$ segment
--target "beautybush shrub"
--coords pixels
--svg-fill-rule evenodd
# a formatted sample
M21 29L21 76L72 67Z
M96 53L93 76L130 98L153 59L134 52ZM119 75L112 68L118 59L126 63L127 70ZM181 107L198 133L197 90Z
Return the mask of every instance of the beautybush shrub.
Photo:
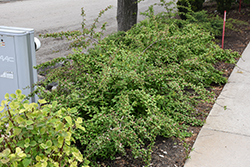
M5 167L9 166L14 167L25 167L30 166L43 167L52 166L56 167L63 166L77 166L81 162L88 163L87 160L84 160L82 155L78 149L71 145L74 140L72 136L73 131L77 128L81 129L81 131L86 131L81 125L82 119L78 117L76 121L69 115L75 113L75 109L66 109L62 108L59 110L55 110L57 103L55 102L49 105L43 100L39 100L39 103L43 105L41 108L37 103L29 104L29 100L25 100L25 95L21 94L21 90L17 90L15 94L6 94L5 96L6 100L1 101L0 112L0 119L1 117L0 126L0 166Z
M139 23L127 32L120 32L99 40L95 47L84 53L83 48L87 48L86 43L74 49L74 53L64 58L58 58L36 67L41 68L52 65L58 62L64 61L64 66L53 70L46 76L46 80L36 90L39 95L49 101L55 101L63 107L77 108L76 116L83 117L83 125L87 130L83 132L77 131L74 135L78 142L78 146L87 158L93 159L101 157L113 159L116 153L126 153L125 148L131 148L133 155L146 161L150 161L151 148L157 135L168 137L174 136L182 139L190 134L186 130L189 125L202 126L203 120L197 120L198 114L195 107L200 103L213 101L214 95L205 89L213 83L224 84L227 80L222 76L222 72L215 69L212 65L220 61L235 63L235 57L240 56L228 50L222 50L212 41L213 37L208 32L197 25L181 20L167 19L162 15L154 16ZM49 91L45 90L46 85L52 82L58 82L56 90ZM51 35L47 34L44 36L61 37L65 33L56 33ZM85 29L79 37L87 36ZM94 34L92 29L88 33ZM64 32L68 34L73 32Z

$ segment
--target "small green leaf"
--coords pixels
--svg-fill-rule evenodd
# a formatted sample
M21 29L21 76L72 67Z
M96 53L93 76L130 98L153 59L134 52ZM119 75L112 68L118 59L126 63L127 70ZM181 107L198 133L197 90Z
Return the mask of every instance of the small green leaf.
M83 130L81 131L86 131L85 128L78 124L76 124L76 128Z
M65 119L69 124L71 127L72 125L72 120L70 116L66 116Z
M40 138L38 141L38 143L42 143L43 142L43 138Z
M24 148L24 146L25 142L22 140L18 142L17 145L18 146L22 148Z
M52 142L53 141L49 140L46 142L46 145L49 149L52 145Z
M9 94L7 92L4 97L5 97L6 100L9 100Z
M22 91L19 89L17 90L16 91L15 93L19 96L20 94L21 96Z
M27 123L25 124L30 125L34 123L32 120L29 120L25 122Z
M0 139L0 143L2 143L4 138L2 136Z
M27 156L26 155L26 154L22 152L24 151L20 150L22 149L18 147L16 149L16 154L17 156L22 158Z
M58 142L59 146L57 147L62 147L64 139L64 138L60 136L58 139Z
M25 122L25 120L20 116L19 115L16 119L16 120L18 123L19 124L24 124Z
M0 111L3 111L5 107L4 106L0 106Z
M70 167L77 167L77 162L75 160L74 162L70 164Z
M6 159L1 159L2 164L6 164L11 160L8 158Z
M41 143L40 146L42 149L47 149L47 146L43 143Z
M4 106L9 103L5 100L2 100L1 102L1 106Z
M37 142L33 140L33 141L30 142L30 146L34 147L35 145L36 147Z
M42 159L40 156L36 156L35 160L36 158L36 161L40 162Z
M17 136L22 132L22 129L17 127L18 128L14 128L14 135ZM0 141L0 143L1 143L1 142Z
M30 139L28 137L26 140L25 138L25 143L30 143Z
M55 101L53 102L52 103L52 108L55 108L57 106L57 102Z
M16 94L10 94L11 98L15 99L16 98Z
M40 129L40 134L44 134L46 131L46 127L45 129L44 127Z
M48 102L44 99L39 99L38 102L40 104L44 104Z
M29 154L31 150L31 147L28 146L25 150L25 153Z
M29 109L30 105L27 103L26 103L23 105L25 109Z
M32 160L31 158L25 158L22 162L22 163L24 167L28 167Z
M83 118L78 117L76 121L77 123L81 124L83 122L82 119Z
M81 153L80 152L75 150L76 151L72 152L73 156L79 161L82 162L83 161L83 157Z
M11 101L9 105L11 109L17 109L19 106L17 102L12 101L12 103Z

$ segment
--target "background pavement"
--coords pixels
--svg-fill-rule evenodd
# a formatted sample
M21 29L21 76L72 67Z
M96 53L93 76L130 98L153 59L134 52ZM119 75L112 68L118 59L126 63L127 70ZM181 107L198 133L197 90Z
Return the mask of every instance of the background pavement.
M81 12L82 6L85 10L86 18L86 23L87 27L91 25L93 21L98 15L100 10L104 9L111 4L113 7L112 9L106 12L100 20L100 23L108 22L107 26L107 30L104 34L109 34L116 31L117 29L116 13L117 9L117 0L22 0L24 1L19 1L7 3L0 3L0 12L1 10L0 25L3 26L9 26L29 28L35 28L35 36L41 34L57 32L69 30L80 30L82 21ZM36 52L37 58L37 64L51 60L54 58L68 55L71 52L68 47L69 42L64 40L54 39L51 38L43 39L40 38L42 45L41 49ZM139 12L142 12L148 9L148 6L161 1L159 0L145 0L139 4ZM156 14L164 10L162 7L155 8ZM139 15L138 20L139 22L145 18Z

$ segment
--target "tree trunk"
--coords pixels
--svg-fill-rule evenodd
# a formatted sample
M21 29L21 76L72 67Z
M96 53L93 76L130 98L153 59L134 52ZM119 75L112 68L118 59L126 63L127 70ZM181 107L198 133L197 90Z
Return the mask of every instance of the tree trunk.
M137 0L118 0L117 15L118 31L126 31L130 29L133 25L137 23L137 19L138 5Z

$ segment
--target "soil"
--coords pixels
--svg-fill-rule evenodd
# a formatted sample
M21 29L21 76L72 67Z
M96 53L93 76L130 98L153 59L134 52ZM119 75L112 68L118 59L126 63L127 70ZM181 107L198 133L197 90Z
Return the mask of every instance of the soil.
M189 144L189 149L187 152L183 145L183 142L175 138L165 138L161 136L157 137L155 145L153 149L152 155L152 159L150 165L152 167L183 167L190 151L197 137L201 127L190 127L189 129L193 134L193 136L184 140ZM232 51L236 51L242 54L242 53L250 41L250 5L242 4L241 8L241 12L239 12L239 5L237 4L233 6L231 11L227 12L227 19L230 18L237 19L243 21L249 25L239 24L235 24L235 30L226 29L224 43L224 49L231 49ZM127 149L128 155L124 156L117 155L116 159L112 161L97 161L98 166L105 167L141 167L145 165L139 160L133 159L131 155L129 150ZM224 71L224 76L228 78L233 70L234 66L233 64L227 64L222 62L215 65L216 68ZM204 10L211 14L216 12L216 3L212 2L205 2L203 6ZM214 105L210 103L208 104L199 105L198 110L209 114L209 113L213 106ZM214 85L211 90L215 93L217 99L224 86ZM221 35L215 40L218 45L221 46L222 39ZM224 16L218 15L222 18ZM206 119L205 117L201 119Z

